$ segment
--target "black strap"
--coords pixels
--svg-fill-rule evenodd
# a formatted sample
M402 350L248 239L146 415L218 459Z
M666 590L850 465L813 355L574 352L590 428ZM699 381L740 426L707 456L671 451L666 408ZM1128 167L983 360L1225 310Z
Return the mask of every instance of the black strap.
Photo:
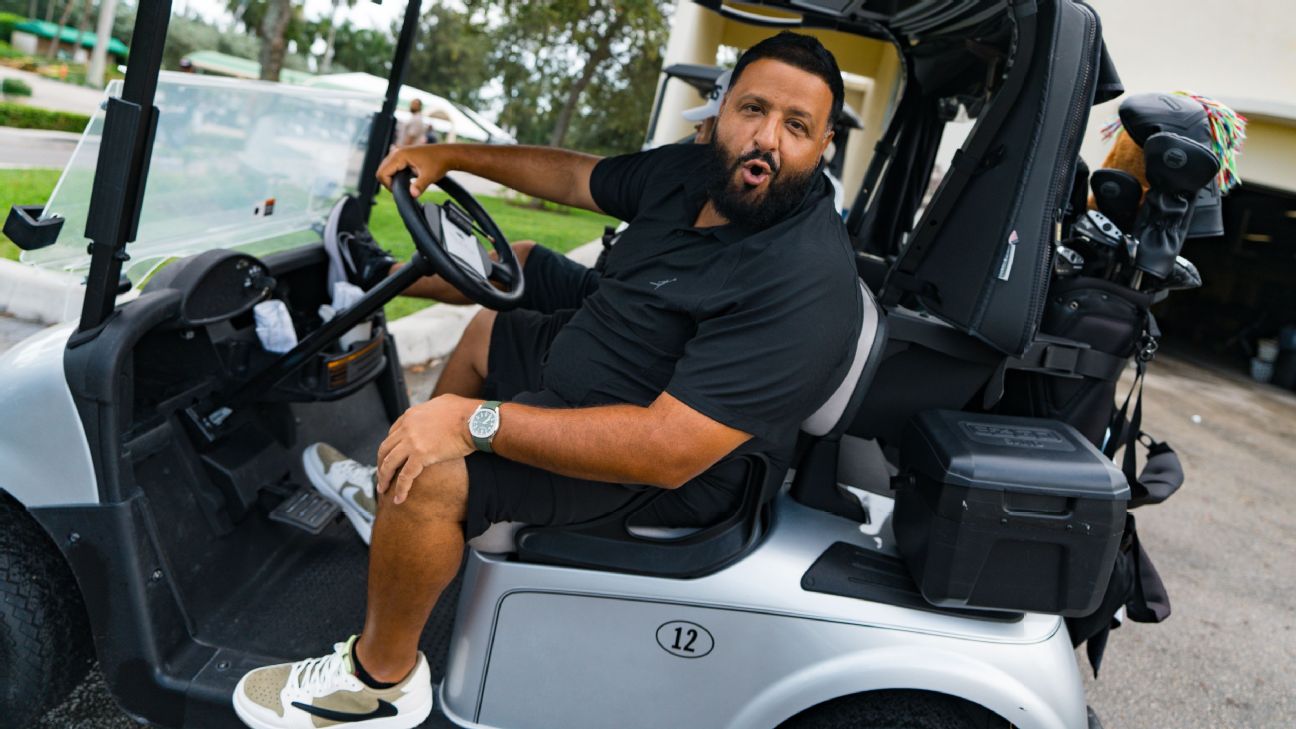
M1127 517L1127 527L1132 540L1130 553L1134 560L1134 595L1126 605L1126 613L1132 621L1145 623L1160 623L1171 615L1171 606L1165 586L1146 551L1142 548L1133 517L1131 513Z
M1109 437L1103 453L1114 460L1115 452L1123 448L1122 469L1131 490L1130 508L1163 502L1181 487L1185 479L1181 462L1176 452L1166 443L1157 441L1141 429L1143 384L1146 371L1146 362L1141 356L1137 361L1138 374L1122 406L1111 421ZM1146 463L1140 473L1137 468L1137 447L1141 442L1147 449ZM1135 402L1132 414L1126 419L1131 400Z
M1160 623L1171 615L1171 607L1166 588L1139 539L1134 516L1127 513L1126 524L1115 566L1107 588L1108 592L1097 611L1089 616L1066 619L1075 643L1086 642L1086 654L1096 678L1100 668L1110 632L1121 624L1115 620L1115 611L1123 604L1128 618L1132 621L1146 623ZM1096 619L1105 621L1100 627L1094 628Z

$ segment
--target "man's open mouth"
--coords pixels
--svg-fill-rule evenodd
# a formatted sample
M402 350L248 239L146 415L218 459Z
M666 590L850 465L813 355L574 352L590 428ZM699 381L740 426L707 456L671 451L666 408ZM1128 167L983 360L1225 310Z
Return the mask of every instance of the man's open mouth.
M743 164L740 169L743 182L747 185L752 187L757 186L767 181L772 176L772 171L769 165L761 160L752 160Z

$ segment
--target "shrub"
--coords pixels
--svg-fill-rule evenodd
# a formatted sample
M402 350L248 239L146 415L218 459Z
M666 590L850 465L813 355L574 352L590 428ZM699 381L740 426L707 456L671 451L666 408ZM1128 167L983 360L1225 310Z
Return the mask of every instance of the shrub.
M7 12L0 12L0 41L4 42L8 42L15 26L28 20L26 17Z
M5 78L0 84L0 93L7 97L12 96L30 97L32 94L32 88L25 82L20 79L12 78Z
M10 44L1 39L0 40L0 59L9 59L24 58L28 55L14 49Z
M75 132L83 132L89 122L89 117L79 114L49 110L17 104L0 102L0 126Z

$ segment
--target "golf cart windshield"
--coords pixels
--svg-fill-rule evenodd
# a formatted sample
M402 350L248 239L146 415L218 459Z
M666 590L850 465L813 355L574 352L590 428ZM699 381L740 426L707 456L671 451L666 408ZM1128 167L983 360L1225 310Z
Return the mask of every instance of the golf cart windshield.
M321 228L333 204L344 194L356 192L372 117L382 99L368 94L176 73L160 74L155 102L160 111L137 238L126 247L130 257L124 269L136 284L161 262L215 248L239 249L260 255L320 240ZM65 219L55 246L22 253L22 261L46 268L80 272L90 268L85 231L104 121L103 110L94 115L44 210L42 220L58 215ZM107 88L108 96L119 96L122 84L116 81Z

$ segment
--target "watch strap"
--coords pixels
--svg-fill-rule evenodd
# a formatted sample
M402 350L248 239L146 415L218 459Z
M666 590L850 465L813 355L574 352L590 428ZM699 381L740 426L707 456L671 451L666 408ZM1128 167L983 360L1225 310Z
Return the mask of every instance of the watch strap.
M475 435L470 426L470 434L474 447L479 451L487 453L493 453L492 442L495 433L492 433L490 437L483 438ZM498 432L498 427L499 407L502 402L493 400L482 403L474 412L473 418L478 411L485 409L491 410L495 412L497 417L497 423L496 432Z

